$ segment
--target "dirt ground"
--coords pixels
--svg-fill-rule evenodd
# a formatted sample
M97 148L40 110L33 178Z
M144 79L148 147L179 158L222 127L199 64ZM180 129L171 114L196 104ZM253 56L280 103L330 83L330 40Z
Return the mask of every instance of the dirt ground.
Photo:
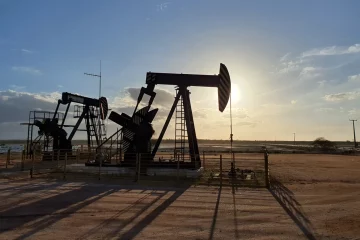
M0 239L156 239L360 239L360 156L288 154L278 155L269 155L272 186L270 190L263 188L240 188L193 185L192 186L174 187L170 184L154 185L142 183L127 183L117 180L107 181L69 180L65 181L40 177L30 180L0 180Z

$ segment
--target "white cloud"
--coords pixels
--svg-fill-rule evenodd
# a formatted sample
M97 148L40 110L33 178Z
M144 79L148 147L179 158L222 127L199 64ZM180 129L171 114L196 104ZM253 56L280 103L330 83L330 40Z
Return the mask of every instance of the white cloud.
M356 44L354 45L349 47L347 51L347 53L356 53L360 52L360 44Z
M352 115L350 116L357 115L358 114L358 110L354 108L348 111L348 115Z
M11 71L22 72L34 75L40 75L44 74L39 70L31 67L23 67L13 66Z
M280 58L280 62L284 62L284 61L288 60L289 57L291 53L289 52L290 53L286 53L285 55Z
M0 91L0 99L4 101L0 101L0 111L7 114L0 114L0 123L9 122L23 122L28 121L29 111L39 109L47 111L54 111L57 103L57 101L60 97L60 93L56 92L52 93L36 93L22 92L12 90Z
M313 111L318 112L323 112L327 113L335 111L335 109L333 108L318 108Z
M315 78L321 76L321 71L320 73L321 69L320 68L310 67L304 67L300 73L300 78L304 78L308 79Z
M63 88L63 86L61 85L57 85L58 88Z
M304 62L304 60L302 59L294 59L296 60L286 61L285 61L281 63L281 68L277 71L282 74L283 74L299 70Z
M33 51L26 49L21 49L21 52L28 54L32 54L33 52Z
M319 81L316 83L318 83L320 88L325 86L325 83L328 81L324 80Z
M47 102L56 103L58 102L58 99L60 99L62 95L60 92L54 92L50 93L43 93L33 94L34 98L40 100Z
M172 104L174 100L175 95L176 94L165 89L158 88L154 91L156 92L156 96L154 100L153 105L158 106L167 107L171 107ZM131 100L132 98L131 104L136 103L137 100L139 95L140 91L141 88L137 88L129 87L130 88L126 88L124 94L125 96L129 96ZM146 95L144 95L143 100L144 101L146 100L148 96Z
M297 100L291 100L291 104L296 104L297 102Z
M348 77L348 81L355 82L360 82L360 74L356 74L358 75L353 75Z
M332 102L348 100L352 100L358 98L360 96L360 92L358 91L351 91L353 92L348 92L332 94L325 95L323 98L324 100Z
M23 86L13 85L15 84L8 86L12 89L11 90L19 91L22 90L26 88L27 87Z
M302 53L302 57L320 56L324 56L339 55L348 54L359 53L360 51L360 44L355 44L353 45L348 47L342 46L333 46L321 48L317 48L306 51Z
M162 11L166 10L168 6L170 3L171 2L163 2L165 3L158 4L157 7L157 11Z

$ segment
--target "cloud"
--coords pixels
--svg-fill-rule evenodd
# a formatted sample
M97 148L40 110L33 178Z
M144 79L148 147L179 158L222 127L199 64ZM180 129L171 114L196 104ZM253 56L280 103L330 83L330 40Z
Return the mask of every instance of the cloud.
M339 55L348 54L359 53L360 51L360 44L355 44L353 45L348 47L342 46L332 46L321 48L317 48L313 49L303 52L301 56L305 58L307 57L318 56L326 56Z
M318 112L327 113L332 112L336 110L333 108L318 108L313 111Z
M356 74L358 75L353 75L348 77L348 81L355 82L360 82L360 74Z
M322 75L323 74L319 71L323 70L321 68L309 67L304 67L301 72L300 71L299 77L303 79L310 79L318 77Z
M154 105L159 105L164 107L168 107L171 106L174 101L175 94L170 92L166 90L157 88L157 89L153 90L156 92L156 96L154 100ZM125 94L129 94L132 100L137 101L140 91L141 88L126 88L125 91L126 91Z
M353 116L358 114L359 110L354 108L348 111L348 115Z
M202 118L204 119L208 117L208 113L207 115L206 109L198 109L194 111L193 112L193 117L196 118Z
M291 100L291 104L296 104L297 102L297 100Z
M125 90L119 94L119 96L114 97L112 101L109 101L109 107L114 111L120 114L125 113L130 116L132 116L141 88L125 88ZM157 121L165 119L169 115L170 108L173 103L174 99L174 95L168 91L163 89L155 89L156 95L155 99L152 105L152 109L157 108L159 109L154 121L155 124ZM138 109L143 107L147 105L149 98L147 95L144 95L142 102L140 104ZM201 115L200 112L197 117ZM174 117L175 113L173 116Z
M232 114L231 114L233 119L237 119L235 118L241 119L250 117L248 115L248 110L244 108L232 108ZM225 118L230 118L230 112L225 112L227 113L221 115Z
M360 96L360 92L356 91L351 91L353 92L348 92L332 94L325 95L323 98L324 100L332 102L348 100L353 100L359 97Z
M18 91L22 90L26 88L25 86L11 85L9 86L11 90Z
M56 109L57 102L61 97L61 92L37 93L32 93L21 91L8 90L6 91L0 91L0 112L7 114L0 114L0 138L5 139L24 139L26 136L26 128L18 126L20 122L28 122L29 112L36 110L48 111L52 112ZM109 108L120 114L125 113L131 116L135 107L135 100L131 97L129 92L126 91L127 94L109 99ZM157 130L159 133L165 119L169 113L169 108L164 107L160 107L153 123L158 126ZM108 135L114 132L120 126L108 120L109 125ZM169 99L168 93L165 89L164 91L156 91L159 95L156 96L163 100ZM74 124L74 120L72 114L72 110L70 110L65 124ZM205 118L206 116L203 112L194 110L194 118ZM81 132L78 132L75 137L76 139L80 138L85 139L86 136ZM59 111L65 111L65 106L61 105ZM132 95L134 98L134 93L131 89ZM66 129L67 133L72 130ZM173 118L171 122L174 120L174 115ZM34 133L36 134L37 129ZM171 131L171 136L173 135Z
M13 66L12 69L12 71L21 72L30 74L35 75L40 75L44 74L39 70L31 67L23 67Z
M165 11L170 3L171 2L165 2L157 5L157 11Z
M302 59L294 59L296 60L286 61L281 62L281 68L277 71L282 74L283 74L295 71L300 70L302 65L304 62L304 60Z
M351 46L348 48L347 53L359 53L360 51L360 44L356 44L352 46Z
M239 121L241 122L237 122L233 125L238 126L245 126L254 127L258 124L256 122L246 121Z
M286 53L285 55L280 58L280 62L282 62L286 61L289 57L291 53L289 52L290 53Z
M63 88L63 86L61 85L57 85L57 88Z
M33 51L26 49L21 49L21 52L28 54L32 54L33 52Z
M316 82L320 85L318 85L320 88L325 86L325 83L328 81L324 80L323 80Z
M28 122L29 112L36 109L40 109L46 111L54 111L56 107L57 101L60 97L60 93L56 92L52 93L39 93L35 94L26 92L19 92L12 90L5 91L0 91L0 99L3 101L0 101L0 112L7 114L0 114L0 123L13 122Z

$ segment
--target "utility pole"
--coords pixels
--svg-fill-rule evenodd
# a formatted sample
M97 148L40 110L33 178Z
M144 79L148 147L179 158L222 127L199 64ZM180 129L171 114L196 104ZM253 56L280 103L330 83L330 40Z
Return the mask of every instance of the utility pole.
M232 104L232 100L231 87L230 90L230 144L231 160L232 158L231 164L231 168L230 173L232 177L236 176L235 166L235 162L233 150L233 132L232 115L232 107L231 102Z
M98 77L99 79L99 100L101 97L101 85L102 81L100 80L102 80L101 73L101 59L100 61L100 72L99 74L83 73L86 75L94 77ZM101 138L102 133L101 128L101 122L100 111L98 114L99 131L100 145L102 142L102 136ZM102 106L99 106L99 109L101 112L100 107Z
M293 143L294 142L293 144L295 145L295 139L296 133L293 133L294 137Z
M354 122L358 120L350 120L348 121L352 121L353 125L353 129L354 139L354 147L356 148L357 147L356 140L355 126Z

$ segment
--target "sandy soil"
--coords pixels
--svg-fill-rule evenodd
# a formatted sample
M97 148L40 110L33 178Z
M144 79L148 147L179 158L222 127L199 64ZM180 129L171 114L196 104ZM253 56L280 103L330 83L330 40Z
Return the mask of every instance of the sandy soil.
M30 180L0 180L0 239L123 239L360 239L360 157L323 155L295 155L270 155L270 168L272 179L272 188L268 190L264 188L258 189L205 186L172 187L168 186L145 186L143 182L139 184L125 184L119 180L107 181L64 181L42 178Z

